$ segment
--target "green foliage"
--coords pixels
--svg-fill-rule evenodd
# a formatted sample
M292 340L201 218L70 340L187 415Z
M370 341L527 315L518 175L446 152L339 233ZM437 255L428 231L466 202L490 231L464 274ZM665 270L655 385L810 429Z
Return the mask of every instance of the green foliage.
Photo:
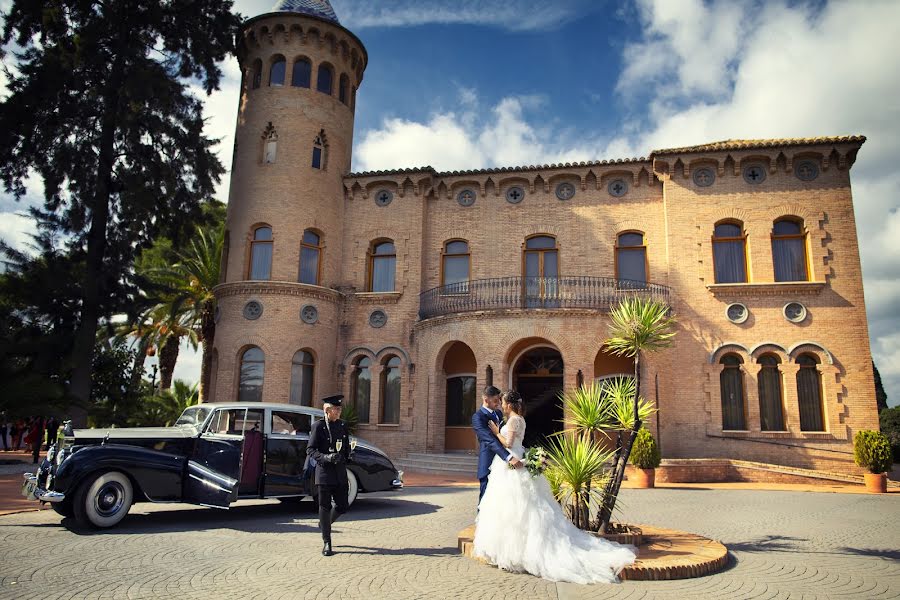
M661 461L661 455L657 444L651 433L646 429L642 428L638 433L633 445L630 458L631 463L638 468L643 469L654 469L658 467Z
M886 436L879 432L867 430L860 430L854 437L854 458L857 465L867 469L872 473L879 474L890 470L893 463L890 444Z
M659 350L670 346L675 335L675 320L670 314L669 306L664 303L638 296L623 299L611 312L610 317L609 337L605 342L605 346L615 355L630 357L635 357L641 352L650 352Z
M348 432L355 435L356 434L359 422L359 416L356 407L352 404L348 402L344 402L341 417L341 419L345 422Z
M875 388L876 403L879 413L883 410L887 408L887 399L888 397L884 388L881 376L873 360L872 363Z
M603 489L607 475L607 463L613 454L582 436L559 436L552 439L547 450L549 465L545 472L548 480L552 482L551 489L555 489L556 499L567 508L575 526L587 529L590 506L600 506L604 502Z
M634 425L634 413L636 386L635 379L628 377L618 377L602 381L601 394L604 400L608 405L609 420L611 429L622 430L632 429ZM644 422L657 411L654 403L641 397L637 399L639 419Z
M88 421L91 425L99 427L126 427L132 424L130 420L139 408L142 396L148 392L147 385L132 376L135 351L129 348L125 342L120 340L114 340L110 342L98 342L93 358L93 383L88 411Z
M601 385L594 381L588 386L573 388L559 393L563 408L563 414L567 415L567 423L576 433L593 437L598 433L605 434L605 430L613 428L610 412L610 407ZM566 435L563 430L559 435Z
M900 407L884 408L880 413L880 427L881 431L889 441L891 448L893 457L895 461L900 459Z
M182 380L176 380L171 389L160 393L147 395L142 398L139 406L130 419L130 424L134 426L172 426L186 408L197 403L198 399L197 385L190 385Z

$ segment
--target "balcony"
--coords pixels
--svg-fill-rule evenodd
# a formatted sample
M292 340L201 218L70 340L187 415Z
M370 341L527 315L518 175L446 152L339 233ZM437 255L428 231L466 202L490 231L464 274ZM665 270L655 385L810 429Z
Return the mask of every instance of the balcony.
M670 288L657 284L604 277L508 277L474 280L450 284L432 289L420 294L420 306L419 317L423 320L445 315L469 312L511 309L588 309L608 311L625 297L639 296L669 303L670 299Z

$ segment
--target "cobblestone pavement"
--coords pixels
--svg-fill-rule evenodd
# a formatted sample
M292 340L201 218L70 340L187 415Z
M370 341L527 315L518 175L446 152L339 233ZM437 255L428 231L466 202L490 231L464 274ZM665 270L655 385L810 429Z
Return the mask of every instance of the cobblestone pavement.
M691 580L587 586L557 584L526 575L505 573L457 555L456 534L473 521L476 488L410 488L400 493L362 496L335 529L336 557L322 558L315 515L309 502L289 504L272 501L244 502L227 512L179 505L137 505L119 527L102 533L78 531L52 511L31 512L0 517L0 598L30 599L95 598L227 598L231 599L346 598L546 598L711 599L726 598L806 599L811 598L900 598L900 497L889 496L717 490L623 490L623 520L691 531L723 541L734 555L729 567L719 574Z

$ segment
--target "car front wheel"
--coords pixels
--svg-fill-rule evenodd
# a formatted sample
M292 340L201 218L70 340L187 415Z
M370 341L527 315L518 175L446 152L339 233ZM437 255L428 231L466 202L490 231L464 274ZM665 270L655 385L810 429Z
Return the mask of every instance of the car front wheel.
M133 501L133 490L130 479L123 473L116 471L107 471L96 475L85 481L77 490L73 504L75 520L82 526L100 528L108 528L116 525L125 517L129 510Z

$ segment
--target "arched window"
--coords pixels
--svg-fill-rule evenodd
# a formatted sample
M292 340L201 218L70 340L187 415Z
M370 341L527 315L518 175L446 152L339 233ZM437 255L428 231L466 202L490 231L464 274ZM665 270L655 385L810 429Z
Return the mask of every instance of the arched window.
M647 281L647 257L643 234L639 232L627 232L618 234L615 247L616 269L616 275L620 287L644 287Z
M772 245L775 281L809 281L809 276L807 258L807 251L806 236L802 221L790 218L783 218L775 221L772 236Z
M270 121L263 134L264 142L263 162L266 164L272 164L276 162L277 156L277 144L278 138L276 129Z
M340 77L339 90L339 101L347 106L349 103L349 79L347 75L342 73Z
M351 89L351 93L350 104L351 109L355 109L356 96L357 92L357 89L354 85Z
M369 255L369 273L368 290L374 292L395 292L396 250L393 241L389 240L373 243Z
M326 165L327 153L326 155L327 141L324 134L324 130L322 130L319 135L315 138L312 153L312 168L319 169L324 169Z
M238 402L262 402L262 397L265 366L265 359L263 351L259 347L251 346L244 351L241 357L238 392Z
M559 251L555 237L538 235L526 239L524 252L525 302L527 307L551 307L558 302L558 261Z
M317 73L317 90L328 95L333 95L333 71L331 66L326 63L322 63L318 68Z
M286 70L286 61L283 55L276 55L273 59L270 69L269 86L275 87L279 87L284 85Z
M760 417L761 431L785 431L781 375L778 368L779 360L775 355L767 354L760 357L757 361L761 366L758 376L758 389L760 408Z
M262 63L261 59L256 59L253 63L251 71L251 89L258 89L261 85L262 67Z
M311 84L311 62L307 59L299 56L295 61L292 68L292 74L291 85L294 87L310 88Z
M370 419L371 367L371 361L364 356L357 360L351 373L350 392L350 396L351 403L356 410L359 423L369 423Z
M249 276L249 280L267 280L271 278L271 272L273 249L273 238L272 229L267 226L262 226L254 229L253 238L251 245Z
M817 368L818 362L816 358L807 354L798 357L796 361L800 368L796 375L800 417L800 426L802 431L825 431L824 413L822 401L821 376Z
M387 358L383 364L383 368L381 376L381 417L380 422L386 424L399 424L401 389L401 361L397 356Z
M470 274L470 255L468 243L463 240L453 240L445 243L442 253L441 276L441 286L451 286L447 293L467 293Z
M300 257L299 282L314 285L319 285L320 278L321 258L322 247L321 246L321 236L311 229L304 230L304 232L301 244Z
M315 361L313 356L309 351L301 350L295 353L292 360L290 390L290 395L289 402L292 404L306 406L312 406L313 388Z
M747 275L746 252L746 235L743 230L742 224L738 222L725 222L715 225L712 242L713 248L713 258L716 283L744 283L748 282Z
M724 367L720 375L720 384L722 415L722 430L746 430L746 419L744 385L743 372L741 368L742 360L737 355L728 354L723 356L720 362Z
M470 425L472 416L476 408L476 377L472 375L457 375L446 378L446 427Z

